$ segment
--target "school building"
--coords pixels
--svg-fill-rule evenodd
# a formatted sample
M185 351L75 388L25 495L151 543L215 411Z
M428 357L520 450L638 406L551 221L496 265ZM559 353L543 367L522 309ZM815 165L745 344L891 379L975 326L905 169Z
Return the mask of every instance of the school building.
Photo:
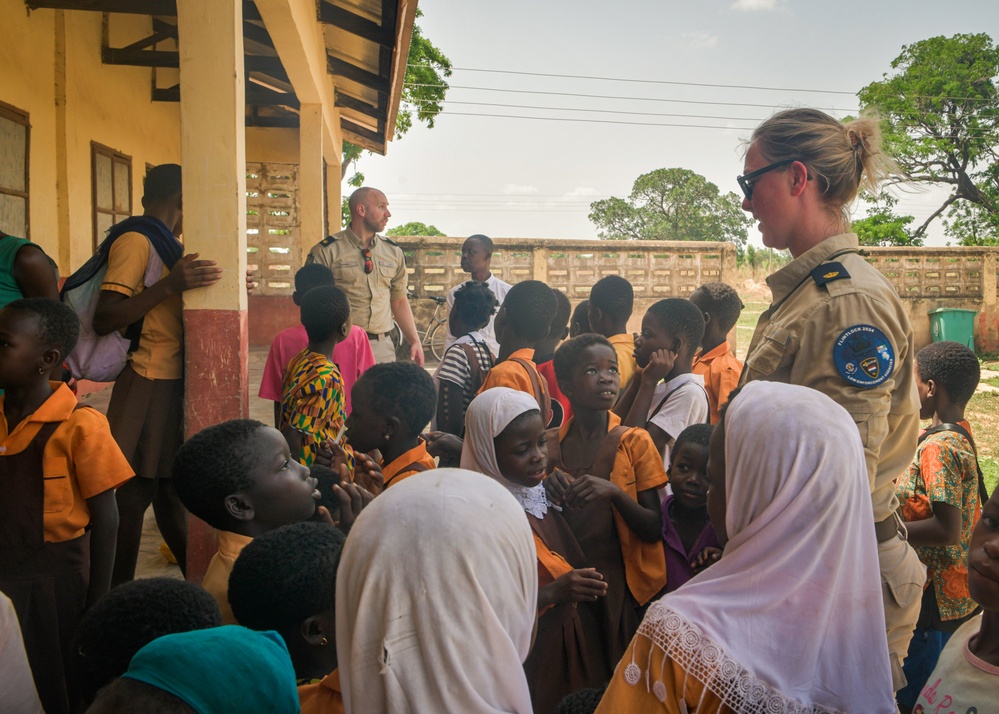
M248 405L247 365L248 323L244 273L262 246L247 244L248 218L252 235L280 236L287 244L293 222L297 254L265 251L293 271L302 264L301 249L340 229L341 147L345 140L384 155L393 136L418 0L136 0L0 0L0 228L35 241L57 262L61 276L67 276L89 258L110 225L141 211L142 180L149 166L171 162L183 165L185 242L187 250L219 262L225 277L211 288L185 293L187 432L246 414ZM294 166L295 215L281 207L282 191L272 189L247 213L247 175L262 163ZM202 558L194 552L189 559L195 573ZM204 564L216 548L204 543ZM203 541L192 524L192 544Z

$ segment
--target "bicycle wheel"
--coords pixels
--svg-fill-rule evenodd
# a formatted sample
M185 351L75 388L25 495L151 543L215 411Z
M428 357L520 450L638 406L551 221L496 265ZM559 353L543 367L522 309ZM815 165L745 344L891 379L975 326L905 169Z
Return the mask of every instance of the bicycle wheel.
M389 333L390 338L395 349L397 360L408 359L408 343L404 340L401 329L395 320L393 320L391 329Z
M445 351L445 346L447 335L446 323L443 321L438 321L431 329L425 340L424 344L429 344L431 350L436 359L439 361L443 358Z

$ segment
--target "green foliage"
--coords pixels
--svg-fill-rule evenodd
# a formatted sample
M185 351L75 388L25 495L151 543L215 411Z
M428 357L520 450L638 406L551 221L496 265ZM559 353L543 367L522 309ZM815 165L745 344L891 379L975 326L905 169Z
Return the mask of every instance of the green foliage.
M921 239L930 223L950 208L945 228L948 235L970 245L995 242L999 233L999 171L995 165L999 158L999 91L996 80L999 70L999 49L986 33L929 38L902 48L902 52L891 64L893 73L863 88L858 94L864 108L876 110L882 116L886 151L897 160L912 182L952 186L952 191L942 205L911 233L912 238Z
M412 221L394 228L390 229L386 232L386 236L445 236L446 234L442 232L434 225L429 225L416 221Z
M852 222L851 230L857 234L860 244L868 246L918 246L923 244L922 239L913 237L908 226L915 220L912 216L899 216L894 214L888 209L881 209L871 213L867 217Z
M791 254L787 251L779 251L769 248L757 248L751 244L747 244L744 250L739 251L737 262L738 266L747 266L754 269L766 267L771 272L787 264L791 261Z
M627 199L613 197L591 203L589 219L597 226L599 238L610 240L670 240L729 241L740 247L744 246L748 236L747 229L751 222L741 208L741 201L735 193L721 194L718 187L696 172L681 168L663 168L642 175L637 178Z

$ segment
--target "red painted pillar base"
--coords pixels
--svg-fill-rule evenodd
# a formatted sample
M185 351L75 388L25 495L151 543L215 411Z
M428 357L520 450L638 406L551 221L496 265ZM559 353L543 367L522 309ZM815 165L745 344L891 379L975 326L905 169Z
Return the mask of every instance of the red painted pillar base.
M247 312L234 310L184 310L185 346L185 439L207 427L227 420L247 417L249 405ZM211 559L217 551L217 537L214 529L196 517L189 515L188 530L187 579L193 582L200 583Z

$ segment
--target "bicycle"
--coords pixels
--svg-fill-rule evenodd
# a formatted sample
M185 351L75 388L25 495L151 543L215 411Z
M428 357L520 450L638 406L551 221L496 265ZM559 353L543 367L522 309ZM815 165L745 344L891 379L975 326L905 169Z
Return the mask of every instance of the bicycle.
M425 352L431 352L438 361L442 360L445 350L445 345L447 334L447 315L443 307L446 303L446 298L429 295L422 298L434 301L435 307L426 329L421 331L417 325L417 334ZM397 322L393 318L393 325L390 336L398 354L408 345ZM408 293L407 297L411 300L419 298L412 293ZM405 356L408 357L408 349Z

